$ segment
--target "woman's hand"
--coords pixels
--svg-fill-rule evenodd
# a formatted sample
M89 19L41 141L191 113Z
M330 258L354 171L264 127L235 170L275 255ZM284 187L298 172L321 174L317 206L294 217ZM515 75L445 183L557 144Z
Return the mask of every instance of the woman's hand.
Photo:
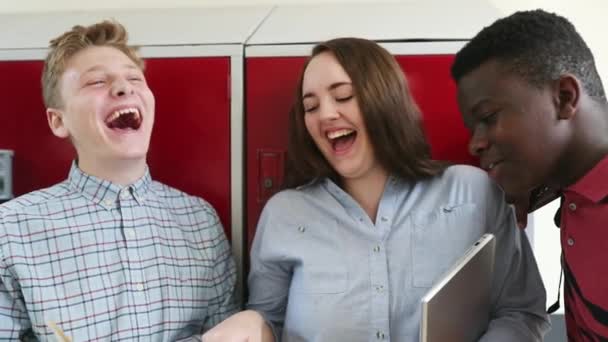
M274 337L271 329L258 312L251 310L246 310L233 315L217 325L213 328L202 335L202 342L274 342Z

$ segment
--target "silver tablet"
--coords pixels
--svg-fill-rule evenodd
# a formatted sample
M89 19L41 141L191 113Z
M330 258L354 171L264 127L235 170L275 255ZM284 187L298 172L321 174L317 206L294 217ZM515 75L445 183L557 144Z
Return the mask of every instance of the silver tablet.
M467 342L476 341L487 329L490 313L490 297L495 251L495 239L493 234L485 234L469 248L457 262L441 277L422 299L422 318L420 328L420 342Z

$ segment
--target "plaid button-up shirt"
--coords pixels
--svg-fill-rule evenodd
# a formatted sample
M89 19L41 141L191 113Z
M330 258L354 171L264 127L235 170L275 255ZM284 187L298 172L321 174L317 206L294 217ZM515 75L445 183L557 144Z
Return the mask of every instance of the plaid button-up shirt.
M216 212L207 202L151 180L149 173L130 186L124 187L84 174L74 163L67 180L52 187L27 194L0 206L0 340L52 340L53 332L48 326L49 321L54 322L75 341L98 340L121 340L170 341L196 336L219 322L235 311L234 291L236 272L229 246Z

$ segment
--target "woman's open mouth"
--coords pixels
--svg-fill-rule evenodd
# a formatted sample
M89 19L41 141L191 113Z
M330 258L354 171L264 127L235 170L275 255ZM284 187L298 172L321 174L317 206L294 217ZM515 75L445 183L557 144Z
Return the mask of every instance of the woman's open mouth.
M332 146L333 151L338 154L341 154L347 151L354 143L356 139L357 133L355 130L349 129L342 129L338 130L332 131L325 134L330 141Z

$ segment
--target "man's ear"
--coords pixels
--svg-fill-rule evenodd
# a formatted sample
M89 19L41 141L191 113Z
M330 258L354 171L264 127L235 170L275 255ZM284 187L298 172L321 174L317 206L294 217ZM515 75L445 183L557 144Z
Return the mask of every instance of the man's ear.
M560 76L557 84L558 92L557 96L559 113L558 111L558 119L567 120L572 118L576 115L578 108L582 90L582 85L578 78L571 74L564 74Z
M54 135L61 138L65 138L69 137L69 132L64 122L64 114L61 110L52 108L47 108L46 112L48 124Z

